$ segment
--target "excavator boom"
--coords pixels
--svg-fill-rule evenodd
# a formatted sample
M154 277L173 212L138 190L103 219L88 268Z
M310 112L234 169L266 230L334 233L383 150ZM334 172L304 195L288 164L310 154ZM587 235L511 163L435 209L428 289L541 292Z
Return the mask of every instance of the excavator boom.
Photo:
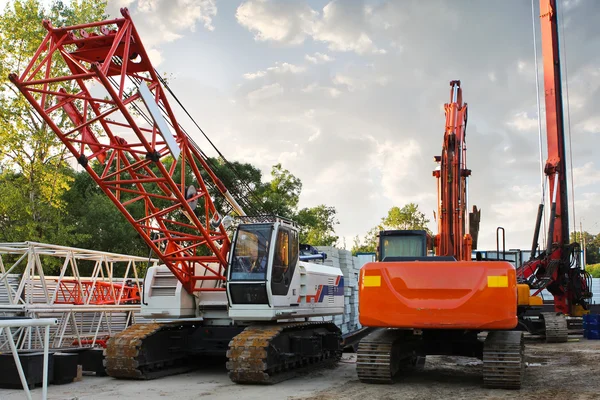
M442 155L434 158L439 164L439 168L433 171L433 176L437 178L438 196L438 210L437 214L438 232L435 239L436 255L441 256L453 256L458 260L470 260L473 240L466 228L466 218L468 203L468 179L472 172L466 166L466 144L467 104L463 102L460 81L450 81L450 102L444 105L446 119Z

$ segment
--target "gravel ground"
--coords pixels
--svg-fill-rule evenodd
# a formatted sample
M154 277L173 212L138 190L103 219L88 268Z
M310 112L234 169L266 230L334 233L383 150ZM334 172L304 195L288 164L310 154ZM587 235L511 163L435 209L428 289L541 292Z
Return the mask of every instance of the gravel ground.
M458 357L428 356L424 370L402 377L394 385L371 385L360 383L355 375L355 354L345 354L339 366L334 369L319 370L306 375L271 386L250 386L234 384L228 379L223 365L211 366L194 372L152 381L123 381L105 377L85 376L81 382L49 387L49 399L112 399L120 398L147 399L247 399L274 400L278 399L301 400L358 399L362 400L379 399L430 399L449 398L453 400L464 399L497 399L516 398L530 400L545 400L556 399L583 400L600 399L600 341L579 340L567 343L551 344L528 342L526 346L526 359L528 366L521 391L482 389L481 364L478 360ZM26 398L21 390L0 389L0 399L14 400ZM34 399L41 399L41 389L35 389L32 393Z

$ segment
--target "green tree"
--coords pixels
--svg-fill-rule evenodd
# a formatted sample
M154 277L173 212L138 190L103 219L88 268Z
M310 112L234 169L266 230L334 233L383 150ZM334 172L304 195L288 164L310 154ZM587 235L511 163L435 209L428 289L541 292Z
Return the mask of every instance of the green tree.
M68 207L69 212L65 219L66 224L74 227L74 233L79 235L76 246L89 249L141 256L148 256L148 248L140 236L112 202L102 191L86 171L75 174L74 181L70 188L63 196L64 200ZM144 215L143 205L141 202L135 202L130 207L140 208L137 210L129 210L135 215Z
M586 265L586 270L590 273L593 278L600 278L600 264L595 264L589 265L590 264Z
M296 212L302 187L301 180L282 167L281 164L277 164L272 167L271 176L271 180L267 187L262 192L264 208L268 212L286 218L293 218Z
M339 223L336 218L336 211L334 207L328 206L323 204L315 207L301 209L296 215L294 219L300 226L300 242L317 246L332 246L336 244L339 238L335 233L335 225Z
M37 0L16 0L8 5L0 17L0 168L0 182L13 184L9 194L0 198L0 219L15 222L11 227L11 240L30 240L51 241L62 244L71 244L76 239L68 234L72 227L64 225L62 219L65 213L65 205L62 198L73 178L69 171L66 151L54 133L34 111L8 79L9 72L20 73L31 59L47 32L42 25L42 19L51 19L56 27L63 24L74 24L98 20L104 17L106 2L99 0L74 0L67 5L61 1L56 1L45 9ZM66 65L60 59L52 59L52 76L68 72ZM16 214L6 214L15 210L15 205L14 201L20 208ZM64 118L55 122L62 125Z
M414 203L409 203L401 208L395 206L390 209L387 216L382 219L381 225L388 229L411 230L428 230L427 225L429 221L422 212L418 209L418 205Z
M414 203L409 203L401 208L395 206L390 209L385 217L381 218L381 222L376 226L369 230L362 240L357 235L354 239L352 250L353 254L360 252L375 252L377 247L377 241L379 232L383 230L425 230L429 232L427 225L429 221L422 212L418 209L418 205Z
M600 234L594 235L586 231L582 232L572 232L570 238L571 242L575 242L579 243L583 250L585 244L586 264L587 265L597 264L600 263Z

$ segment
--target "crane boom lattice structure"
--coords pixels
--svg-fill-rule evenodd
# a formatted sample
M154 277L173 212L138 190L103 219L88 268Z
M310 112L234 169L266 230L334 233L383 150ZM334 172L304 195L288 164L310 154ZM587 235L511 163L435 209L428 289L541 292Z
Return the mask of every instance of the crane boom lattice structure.
M61 28L54 28L48 20L43 23L48 33L22 75L11 74L10 78L43 119L134 227L151 248L180 281L188 292L224 290L226 257L231 244L207 187L216 187L227 197L226 189L207 164L204 156L178 124L160 81L127 10L122 8L122 18Z

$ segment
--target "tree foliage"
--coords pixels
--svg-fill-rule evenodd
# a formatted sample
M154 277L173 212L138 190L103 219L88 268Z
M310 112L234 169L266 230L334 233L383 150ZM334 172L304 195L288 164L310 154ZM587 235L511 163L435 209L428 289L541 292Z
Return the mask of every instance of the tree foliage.
M54 133L48 126L32 109L29 104L8 79L9 73L21 73L34 54L46 33L42 25L42 19L50 19L55 26L76 24L101 19L105 14L106 1L97 0L75 0L67 4L57 0L45 9L38 0L17 0L8 4L0 18L0 184L3 191L0 201L0 224L10 223L11 230L1 233L8 240L43 240L72 245L78 238L72 234L73 227L64 224L65 203L62 196L68 190L73 177L67 162L67 153ZM67 66L58 59L52 59L54 75L65 72ZM55 122L61 124L60 119Z
M571 232L571 242L576 242L580 244L582 249L585 247L586 260L585 261L586 265L599 264L600 262L600 234L594 235L586 231L582 232Z
M382 217L380 223L376 226L370 229L365 236L361 239L358 235L354 237L352 252L354 254L361 252L375 252L377 247L377 240L379 232L383 230L423 230L430 231L427 227L429 221L422 212L418 209L418 205L414 203L409 203L401 208L395 206L390 209L385 217Z
M282 168L281 164L277 164L272 167L270 183L264 189L263 195L264 203L264 208L270 213L287 218L294 218L296 213L302 186L300 179L296 177L287 170Z
M339 223L336 218L336 211L334 207L328 206L323 204L315 207L301 209L297 214L295 218L296 222L300 225L300 239L301 243L310 244L314 246L332 246L336 244L339 238L335 233L335 225Z

